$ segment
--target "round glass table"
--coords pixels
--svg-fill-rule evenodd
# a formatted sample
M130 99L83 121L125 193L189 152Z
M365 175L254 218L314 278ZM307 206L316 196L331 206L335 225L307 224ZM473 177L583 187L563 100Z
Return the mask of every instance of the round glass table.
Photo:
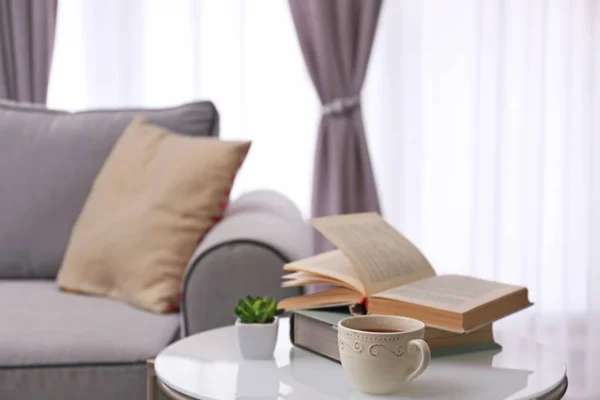
M391 396L373 396L361 393L344 374L341 365L293 346L289 339L289 320L284 318L280 323L278 342L273 359L265 361L249 361L241 359L236 342L236 332L233 326L224 327L193 335L174 343L163 350L148 367L148 395L150 400L155 400L158 390L175 400L201 399L206 400L255 399L319 400L332 399L364 400L369 399L426 399L463 400L544 399L553 400L562 398L567 388L566 368L564 362L555 357L553 350L526 339L500 333L496 334L496 339L503 346L502 350L488 351L434 358L426 371L403 391Z

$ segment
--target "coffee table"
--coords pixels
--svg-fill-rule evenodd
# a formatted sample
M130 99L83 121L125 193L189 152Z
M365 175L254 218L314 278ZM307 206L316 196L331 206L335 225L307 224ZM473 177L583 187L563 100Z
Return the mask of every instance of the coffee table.
M344 374L341 365L292 346L289 339L289 319L283 318L280 322L279 337L273 361L247 361L241 359L236 345L235 328L231 326L200 333L181 340L164 349L148 366L148 400L155 400L158 390L175 400L201 399L206 400L257 399L317 400L334 399L362 400L373 399L424 399L465 400L536 399L553 400L562 398L567 388L566 365L554 356L553 351L527 339L500 333L496 334L497 341L503 345L503 350L490 351L443 357L433 359L428 369L402 392L392 396L371 396L359 392Z

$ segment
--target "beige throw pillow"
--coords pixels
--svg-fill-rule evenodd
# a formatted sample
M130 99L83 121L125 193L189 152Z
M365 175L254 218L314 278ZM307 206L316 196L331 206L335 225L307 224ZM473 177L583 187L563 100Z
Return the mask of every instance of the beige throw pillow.
M185 268L197 245L213 224L221 218L227 203L230 189L250 146L250 142L231 142L210 138L184 136L150 124L141 118L135 118L117 142L95 180L90 193L73 229L57 280L63 290L118 298L138 307L159 313L174 311L177 307Z

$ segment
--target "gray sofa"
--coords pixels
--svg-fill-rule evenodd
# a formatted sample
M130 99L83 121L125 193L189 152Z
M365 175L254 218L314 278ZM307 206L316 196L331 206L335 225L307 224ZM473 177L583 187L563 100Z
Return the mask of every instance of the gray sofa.
M184 134L214 136L218 134L218 115L212 103L200 102L167 109L94 111L73 114L0 100L0 399L22 400L119 399L145 399L145 362L178 337L233 323L232 309L237 298L245 294L268 295L278 298L296 294L296 290L279 288L282 266L286 261L306 256L309 252L309 229L294 204L278 193L265 191L247 193L232 203L223 220L208 233L190 260L184 280L181 310L179 314L155 315L114 300L59 292L54 281L72 227L81 209L95 176L115 142L133 115L143 115L153 122Z

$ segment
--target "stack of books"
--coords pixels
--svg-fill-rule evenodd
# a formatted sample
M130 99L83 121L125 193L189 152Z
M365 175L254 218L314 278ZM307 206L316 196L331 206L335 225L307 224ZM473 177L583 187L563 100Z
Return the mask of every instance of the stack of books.
M364 304L369 313L410 317L423 321L426 326L425 338L434 356L499 348L493 337L492 322L530 306L527 288L461 275L438 275L424 256L411 242L375 213L363 213L312 219L310 223L338 249L284 265L284 270L291 272L283 277L282 287L295 287L316 284L328 284L331 288L320 292L284 299L278 304L279 308L294 311L291 318L291 339L294 344L334 360L340 359L337 349L337 321L349 315L347 307L359 303Z
M337 325L340 320L351 315L346 308L340 307L326 309L310 310L298 310L292 313L290 320L290 336L292 343L296 346L333 360L339 362L339 353L337 341ZM426 327L425 340L428 344L434 357L486 350L494 350L502 348L494 341L492 325L490 324L467 334L455 333L434 328Z

